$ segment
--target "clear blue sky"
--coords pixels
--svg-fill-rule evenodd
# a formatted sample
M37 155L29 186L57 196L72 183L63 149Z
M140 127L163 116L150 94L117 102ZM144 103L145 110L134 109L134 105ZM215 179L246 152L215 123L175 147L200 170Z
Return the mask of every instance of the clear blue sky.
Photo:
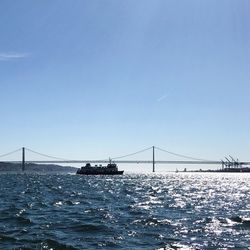
M249 152L250 148L250 97L250 0L209 0L205 1L195 0L135 0L118 1L114 0L99 1L69 0L45 0L41 1L25 0L0 0L0 110L1 114L0 133L1 137L0 154L24 146L46 153L66 158L101 158L125 154L154 145L179 153L207 159L220 159L229 154L244 160L250 160Z

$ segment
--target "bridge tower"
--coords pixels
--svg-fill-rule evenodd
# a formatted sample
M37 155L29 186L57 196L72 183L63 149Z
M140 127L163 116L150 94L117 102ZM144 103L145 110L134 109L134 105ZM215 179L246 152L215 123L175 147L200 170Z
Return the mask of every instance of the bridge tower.
M154 146L152 147L153 151L153 172L155 172L155 147Z
M26 170L25 169L25 147L22 147L22 171Z

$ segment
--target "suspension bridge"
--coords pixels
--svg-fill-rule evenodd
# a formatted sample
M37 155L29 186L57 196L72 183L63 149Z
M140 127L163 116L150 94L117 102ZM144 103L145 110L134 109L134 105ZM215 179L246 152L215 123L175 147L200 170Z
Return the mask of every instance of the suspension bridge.
M244 165L250 165L250 162L242 162L238 160L234 160L230 155L231 161L227 158L224 160L207 160L176 153L154 146L153 146L128 154L117 157L107 159L91 160L80 159L76 160L68 159L61 158L38 152L28 148L24 147L15 150L4 154L0 155L0 159L4 158L11 155L21 152L21 160L6 160L0 161L2 163L19 163L22 167L22 171L24 171L26 163L47 164L69 164L82 163L80 164L89 163L99 164L104 163L109 163L111 160L118 164L120 163L131 164L152 164L152 171L155 172L156 168L155 169L156 164L170 164L175 165L173 164L184 165L188 164L191 165L220 165L224 168L240 168ZM155 154L156 150L160 151L169 155L176 156L185 160L157 160ZM147 151L151 151L153 157L149 160L144 160L140 159L136 160L128 160L124 159ZM39 156L45 157L50 159L47 160L26 160L26 153L27 151Z

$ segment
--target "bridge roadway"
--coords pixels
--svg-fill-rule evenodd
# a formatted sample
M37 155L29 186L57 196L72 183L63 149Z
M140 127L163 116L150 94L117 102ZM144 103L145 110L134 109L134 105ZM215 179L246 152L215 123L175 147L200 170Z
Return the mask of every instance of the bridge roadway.
M151 160L118 160L113 162L120 164L154 164L152 163L159 164L177 164L182 165L180 164L199 165L221 165L223 161L173 161L155 160L154 162ZM99 164L104 163L108 163L111 161L107 160L57 160L43 161L35 160L33 161L25 161L25 163L29 163L46 164L63 164L68 163L66 164L73 163L82 163L82 164L86 163ZM250 162L238 162L238 165L250 165ZM20 161L6 161L4 162L19 163L23 163Z

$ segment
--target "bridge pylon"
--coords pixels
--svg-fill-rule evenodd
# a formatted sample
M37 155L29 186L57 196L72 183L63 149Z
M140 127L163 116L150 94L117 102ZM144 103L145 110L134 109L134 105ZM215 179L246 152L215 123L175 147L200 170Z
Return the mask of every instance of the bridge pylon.
M22 147L22 171L26 170L25 169L25 147Z
M152 160L153 164L153 172L155 172L155 146L152 147L153 151L153 162Z

